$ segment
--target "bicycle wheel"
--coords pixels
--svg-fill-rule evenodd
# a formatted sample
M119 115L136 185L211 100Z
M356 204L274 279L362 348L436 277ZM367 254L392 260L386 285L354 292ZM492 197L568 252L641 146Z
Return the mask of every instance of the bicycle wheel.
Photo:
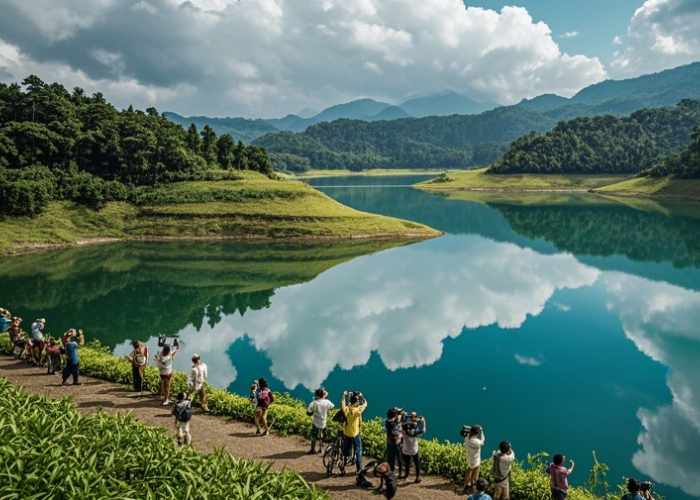
M327 477L329 477L332 475L336 460L334 448L334 444L329 444L326 448L323 455L323 463L326 469Z

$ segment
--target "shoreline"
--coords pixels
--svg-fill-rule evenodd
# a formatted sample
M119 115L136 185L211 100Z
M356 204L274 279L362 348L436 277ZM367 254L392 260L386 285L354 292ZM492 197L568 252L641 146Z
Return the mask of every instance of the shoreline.
M187 237L165 236L138 236L122 238L108 237L80 238L74 242L58 243L15 243L12 253L0 253L0 258L4 258L48 251L87 246L137 241L168 242L211 241L245 241L268 242L313 242L371 240L384 241L423 241L444 236L444 232L438 231L437 234L429 235L422 233L370 233L345 236L339 235L315 235L284 237L274 237L257 235L237 236L191 236Z

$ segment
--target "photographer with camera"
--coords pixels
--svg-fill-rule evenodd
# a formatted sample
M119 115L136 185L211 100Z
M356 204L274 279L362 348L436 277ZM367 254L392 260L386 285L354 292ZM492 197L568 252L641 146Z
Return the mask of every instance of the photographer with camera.
M354 447L356 454L356 465L358 473L362 468L361 464L362 458L362 448L361 435L362 413L366 410L368 403L363 397L360 392L351 392L345 391L342 396L341 403L341 410L344 414L346 418L346 424L344 430L344 438L343 455L347 458L350 454L350 450ZM366 487L369 481L361 481L362 476L358 474L358 486ZM349 405L345 402L349 396Z
M420 483L422 480L420 476L421 469L420 462L418 437L426 432L427 428L425 418L416 414L416 412L412 412L410 416L405 416L402 425L403 441L402 448L402 452L405 474L400 478L406 480L410 473L410 469L411 459L414 463L416 468L416 474L415 483Z
M621 500L654 500L654 498L651 494L652 483L648 481L641 483L635 478L630 478L628 482L627 489L630 492L621 497Z
M83 346L85 342L83 331L81 330L70 329L63 337L63 348L65 351L67 363L63 371L62 381L61 385L65 385L68 378L72 375L73 379L73 385L82 385L79 381L79 357L78 352L79 346ZM77 336L79 341L72 340Z
M466 494L470 491L476 494L476 483L479 478L481 458L481 449L485 443L485 436L482 427L478 425L463 428L462 435L466 433L465 440L465 445L467 461L467 470L465 475L463 492Z
M546 471L550 476L550 483L553 500L566 500L569 487L567 477L573 472L575 464L573 460L570 460L570 468L567 469L563 464L567 458L562 454L555 454L553 458L553 462L548 466Z
M163 401L162 405L169 405L173 402L169 399L173 373L173 369L172 365L174 357L180 352L178 340L176 338L173 344L176 350L172 351L169 345L164 345L162 351L154 356L157 365L159 370L161 382L161 394Z
M387 418L385 421L385 426L387 437L387 460L392 474L395 469L395 464L398 459L398 477L402 476L403 463L401 449L401 424L406 412L400 408L395 407L387 410Z
M493 476L495 489L494 493L493 500L508 500L510 488L509 481L512 465L515 460L514 453L508 441L502 441L499 445L499 449L493 452Z
M125 356L130 362L132 366L133 386L133 390L143 392L143 377L148 358L148 349L139 339L132 342L133 350L129 355Z
M190 391L198 395L200 404L203 412L210 413L207 403L206 386L205 384L208 376L208 369L206 364L201 361L201 357L197 354L194 354L191 359L193 365L187 375L187 383Z
M310 437L311 448L307 454L315 454L315 449L316 441L320 439L318 453L322 453L323 445L323 441L325 436L328 412L334 408L334 404L327 399L328 393L323 387L316 389L314 401L308 407L306 412L308 416L313 416L313 422Z

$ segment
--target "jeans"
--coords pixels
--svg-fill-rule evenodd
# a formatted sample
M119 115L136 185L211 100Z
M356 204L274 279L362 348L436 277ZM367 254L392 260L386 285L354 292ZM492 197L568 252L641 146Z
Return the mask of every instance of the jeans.
M361 468L362 454L362 447L361 436L358 434L356 437L350 437L344 434L344 438L343 455L347 458L350 454L351 448L354 447L356 454L356 464L358 472Z
M73 384L78 384L79 380L79 363L75 364L68 362L66 366L63 370L63 382L64 384L71 374L73 378Z
M398 466L399 476L401 476L403 467L402 466L401 451L400 442L387 442L387 461L389 465L392 472L394 472L395 468L395 462L398 461Z
M567 498L567 491L555 488L551 488L552 494L552 499L555 500L566 500Z
M414 463L416 468L416 478L420 477L421 468L420 467L420 457L418 454L412 455L403 454L403 458L405 470L405 476L403 477L408 477L410 471L410 467L411 461L412 459Z

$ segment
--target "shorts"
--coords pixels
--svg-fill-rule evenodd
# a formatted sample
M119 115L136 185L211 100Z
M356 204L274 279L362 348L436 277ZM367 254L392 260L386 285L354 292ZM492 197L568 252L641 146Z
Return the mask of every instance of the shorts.
M165 375L160 375L161 380L171 380L173 376L173 372L169 373L171 374Z
M504 487L496 485L493 497L493 500L508 500L509 496L509 488L508 486L504 486Z
M556 488L551 488L552 494L552 499L555 500L566 500L567 498L567 491Z
M466 484L470 484L475 486L477 480L479 479L480 465L476 465L478 466L472 467L467 469L466 475L468 479L467 478Z

